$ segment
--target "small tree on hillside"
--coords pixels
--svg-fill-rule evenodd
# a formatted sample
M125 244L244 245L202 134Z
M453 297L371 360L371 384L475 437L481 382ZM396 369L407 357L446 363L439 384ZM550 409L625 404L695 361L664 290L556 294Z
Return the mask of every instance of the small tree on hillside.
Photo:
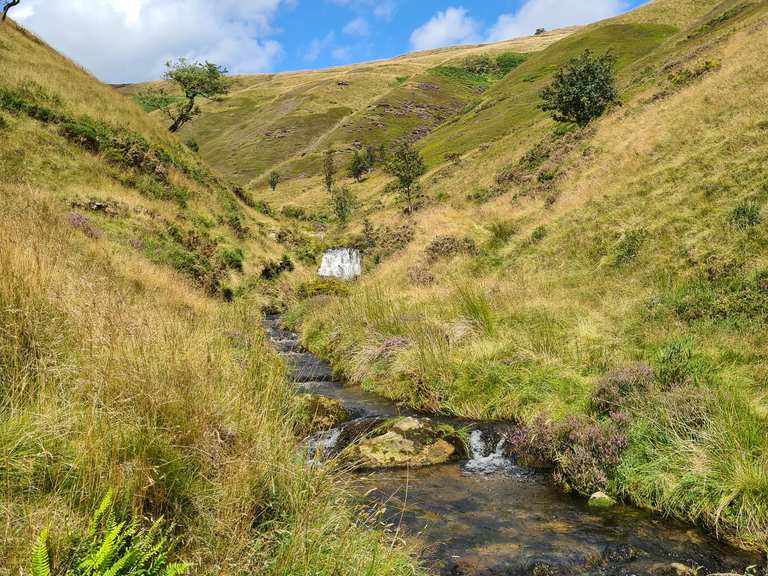
M329 194L332 192L335 179L336 169L333 150L327 150L325 153L323 163L323 175L325 187Z
M338 221L341 225L345 225L348 221L354 206L355 201L352 193L348 187L344 186L334 187L330 193L331 204L334 213Z
M377 152L374 146L368 145L365 150L364 155L364 159L368 167L368 171L372 171L375 167L379 159L377 156Z
M278 172L274 171L272 171L269 175L269 186L272 191L275 191L280 181L280 176Z
M20 0L7 0L3 2L2 11L2 21L5 21L8 13L10 9L20 4Z
M572 59L555 73L552 83L541 92L542 104L539 108L550 113L555 120L561 122L573 122L583 127L602 114L610 107L620 102L615 80L615 70L616 56L610 52L600 55L595 55L589 50L585 50L580 56Z
M403 142L388 159L387 168L388 173L397 178L396 188L406 207L406 213L412 213L418 206L418 202L421 196L421 189L418 178L425 173L426 167L420 153L412 145Z
M227 71L225 68L209 62L190 62L183 58L175 62L166 63L167 70L164 75L165 79L174 83L182 90L183 97L179 98L162 89L149 89L142 92L136 97L139 102L146 110L161 109L171 121L169 132L176 132L185 124L201 113L197 101L198 97L212 100L229 93L230 81L225 75Z
M355 178L356 181L360 182L362 178L369 170L369 166L362 154L356 150L348 168L348 172L351 177Z

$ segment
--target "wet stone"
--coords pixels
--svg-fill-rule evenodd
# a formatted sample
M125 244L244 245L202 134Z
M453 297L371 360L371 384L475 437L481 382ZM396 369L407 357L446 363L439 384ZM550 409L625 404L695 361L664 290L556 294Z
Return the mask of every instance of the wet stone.
M463 446L459 435L451 426L437 425L427 419L417 419L410 416L386 424L367 437L349 447L344 458L362 468L368 469L429 466L445 463L463 456Z

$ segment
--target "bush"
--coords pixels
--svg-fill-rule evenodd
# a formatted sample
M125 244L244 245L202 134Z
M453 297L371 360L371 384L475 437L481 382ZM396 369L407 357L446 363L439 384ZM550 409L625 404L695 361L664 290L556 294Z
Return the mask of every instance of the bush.
M253 208L262 214L267 216L274 217L275 213L273 208L269 203L263 200L255 201Z
M297 294L300 299L306 299L318 296L332 296L345 297L349 295L349 286L345 283L339 280L331 278L318 278L301 284L297 290Z
M654 380L654 370L645 364L637 364L623 368L615 369L607 373L598 383L590 402L590 411L598 417L606 417L623 410L627 402L631 400L633 396L646 392Z
M269 186L272 191L275 191L280 181L280 175L276 171L272 171L269 175Z
M536 228L531 234L527 242L528 245L534 245L539 243L545 238L547 234L547 230L545 226L541 225Z
M734 208L729 217L729 222L732 227L738 230L744 230L758 225L761 221L760 207L756 204L751 202L745 201Z
M242 250L238 248L223 248L220 253L219 257L222 264L225 268L242 272L243 268L244 256Z
M102 146L105 136L102 129L98 124L85 120L66 122L61 128L61 132L64 137L71 142L93 153L97 153L101 151Z
M349 188L345 186L338 186L332 188L330 195L331 206L334 214L339 223L343 225L348 221L354 206L355 202L354 196Z
M517 225L512 222L499 220L491 223L488 227L488 231L490 232L491 236L489 243L493 246L499 246L507 243L518 231Z
M629 446L626 428L627 420L622 414L614 414L610 419L601 421L583 415L567 417L563 422L552 423L539 416L531 424L518 428L509 439L510 450L527 466L554 468L553 476L557 484L567 492L576 492L587 497L599 490L607 490L623 452Z
M277 278L285 272L290 272L294 270L294 265L289 256L284 254L280 261L269 261L264 266L261 273L261 278L265 280L272 280Z
M290 204L281 207L281 214L287 218L304 221L309 219L309 216L306 211L303 207Z
M572 59L555 73L552 83L541 92L542 103L541 110L551 113L555 120L561 122L573 122L583 127L602 115L610 107L620 102L615 80L615 70L616 56L610 52L597 56L589 50L585 50L581 56Z
M199 151L199 145L196 140L190 138L185 141L185 145L192 151L196 153L200 152Z
M691 68L683 68L669 75L669 80L673 87L678 89L683 87L711 72L719 69L721 65L720 61L714 60L707 60L698 64Z
M429 262L435 262L440 259L445 258L451 258L458 255L473 255L477 254L477 247L474 240L466 237L462 238L447 235L436 238L429 243L425 249L425 253Z

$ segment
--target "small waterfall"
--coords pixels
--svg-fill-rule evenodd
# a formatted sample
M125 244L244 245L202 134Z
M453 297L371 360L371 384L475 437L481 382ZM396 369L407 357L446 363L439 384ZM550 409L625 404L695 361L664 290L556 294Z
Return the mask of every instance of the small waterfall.
M321 432L310 437L307 441L307 456L310 461L321 461L326 459L333 453L335 449L342 431L341 427L332 429L332 430Z
M348 248L337 248L326 251L323 256L321 265L317 273L322 277L329 277L344 280L352 280L358 277L362 274L362 258L359 250Z
M504 446L506 439L505 435L500 437L493 449L489 449L482 430L473 430L470 435L469 443L470 445L471 459L464 464L464 469L469 472L483 474L488 474L501 471L506 471L512 469L513 465L511 461L504 456Z

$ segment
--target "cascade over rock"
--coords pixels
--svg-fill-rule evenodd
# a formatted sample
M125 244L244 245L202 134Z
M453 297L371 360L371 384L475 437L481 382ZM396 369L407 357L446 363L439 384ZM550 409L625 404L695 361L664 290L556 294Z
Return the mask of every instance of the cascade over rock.
M362 257L358 250L350 248L336 248L325 251L318 273L321 277L331 278L335 278L343 280L352 280L358 277L362 274Z

